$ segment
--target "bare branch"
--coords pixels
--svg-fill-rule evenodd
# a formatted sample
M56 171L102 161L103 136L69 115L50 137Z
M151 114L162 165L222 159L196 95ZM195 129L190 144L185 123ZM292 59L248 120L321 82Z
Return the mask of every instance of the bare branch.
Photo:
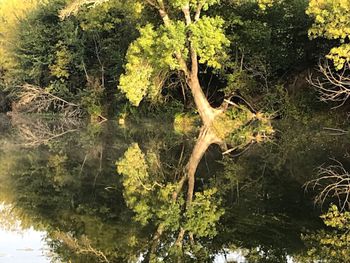
M350 174L346 170L343 165L343 164L338 161L333 159L335 164L325 167L321 166L318 170L318 178L317 178L306 183L304 186L306 189L311 188L319 191L315 198L315 202L322 206L325 201L329 198L335 198L338 200L341 211L343 211L346 209L350 209Z
M39 87L27 84L20 87L20 91L18 95L19 100L13 104L13 111L17 113L39 113L52 111L62 113L67 117L79 117L84 115L84 110L78 105L74 103L69 102L61 98L50 93Z
M334 102L338 104L335 108L342 106L347 100L350 96L350 76L349 72L350 68L350 64L348 63L345 64L343 69L339 72L335 72L329 64L327 60L323 63L319 62L319 72L321 73L321 77L313 78L312 74L310 74L307 80L319 93L321 101L330 102Z
M25 147L36 147L43 144L46 144L59 138L70 133L74 133L80 128L82 124L79 119L73 118L57 118L48 120L43 118L38 118L38 116L31 116L19 114L11 113L11 123L16 129L15 135L17 139L18 145Z
M68 17L77 13L82 7L82 6L89 5L95 6L99 4L109 1L110 0L73 0L62 10L61 10L59 15L61 19L64 19Z

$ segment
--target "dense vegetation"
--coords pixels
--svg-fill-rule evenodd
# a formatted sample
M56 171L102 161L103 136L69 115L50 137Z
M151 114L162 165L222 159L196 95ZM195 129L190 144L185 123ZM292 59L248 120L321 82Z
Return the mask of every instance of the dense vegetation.
M176 170L175 176L160 165L163 148L156 143L148 143L142 148L134 138L123 149L116 164L118 173L122 177L118 183L118 200L121 211L112 212L112 217L120 217L119 224L134 220L129 229L136 233L123 233L134 240L122 240L120 246L107 251L112 258L135 256L143 252L150 261L156 260L157 255L174 260L181 254L193 254L200 260L208 259L226 242L216 238L218 222L233 220L230 208L225 207L233 186L232 180L250 180L231 177L240 171L244 174L253 167L244 165L244 157L238 162L228 162L224 157L221 173L213 181L202 178L203 188L196 186L196 172L205 153L212 144L218 145L225 154L234 153L256 142L261 142L276 135L280 143L267 154L256 149L257 155L279 157L270 162L266 157L262 174L268 164L275 170L287 166L287 159L302 163L296 155L303 151L318 159L318 139L324 135L300 133L297 139L284 140L271 123L272 119L282 119L278 125L285 125L288 132L309 125L330 127L340 118L345 124L350 94L350 2L342 0L86 0L0 0L0 112L9 112L13 122L21 118L16 113L50 113L78 120L87 116L98 133L102 120L118 118L121 125L125 120L151 114L159 119L171 118L179 134L191 133L191 127L201 122L203 126L192 151L185 151L186 143L181 144L183 153L168 165ZM321 244L317 250L311 248L305 256L292 251L301 260L318 260L321 255L328 260L339 260L334 251L341 251L342 257L348 259L350 194L349 173L341 161L345 158L338 154L341 160L319 168L316 178L307 184L316 192L316 201L330 209L321 218L334 232L321 230L303 235L305 247ZM30 173L48 174L44 181L58 193L58 198L70 202L71 192L62 186L70 185L74 173L79 173L77 166L72 171L65 168L66 163L80 157L59 156L50 143L50 151L55 152L48 160L49 166ZM58 226L62 233L52 230L49 234L64 242L51 245L58 251L68 243L84 247L84 235L75 233L75 241L64 235L69 229L61 226L60 218L40 218L51 227ZM76 220L93 224L100 220L98 214L107 213L111 200L106 201L106 208L85 207L85 200L78 200L78 207L49 207L65 215L65 210L94 209L78 215ZM24 169L7 182L15 188L25 187L26 182L37 186ZM85 146L102 160L102 146L91 145L89 136ZM34 145L50 141L30 130ZM207 252L201 244L206 237L215 241ZM173 241L157 247L163 234ZM347 135L347 130L329 128L338 135ZM241 237L241 242L252 250L256 248ZM259 262L259 255L250 251L253 262ZM43 193L30 194L31 198L43 198ZM143 226L142 231L135 230L135 221ZM122 252L126 241L132 251ZM109 226L116 232L120 233L119 225ZM287 253L272 251L280 257L286 257ZM73 190L86 191L78 183ZM155 246L146 246L151 237ZM188 157L188 164L182 163L184 155ZM42 216L41 211L34 211L34 216ZM175 138L166 138L165 146ZM29 199L23 210L31 206ZM285 149L298 149L294 153Z
M65 10L66 14L63 20L61 11L72 1L59 0L49 1L32 0L27 2L6 0L1 2L0 11L2 22L0 26L1 38L0 58L1 88L2 97L6 95L8 100L16 102L21 91L20 87L26 83L36 86L69 101L78 103L91 115L102 115L115 114L129 104L125 98L135 105L142 104L141 108L157 108L185 103L185 108L191 108L192 99L186 85L184 70L172 54L177 49L185 59L190 51L186 40L188 33L199 57L198 74L200 85L209 97L209 102L214 108L222 103L223 96L241 95L254 103L258 110L273 111L280 110L284 95L291 92L293 79L306 69L313 69L317 61L327 53L332 43L325 41L309 41L308 32L313 20L305 13L307 7L310 15L319 11L313 9L314 4L304 0L278 1L272 5L272 1L222 1L219 5L215 0L203 5L202 18L191 26L191 33L183 31L186 23L182 22L181 3L174 2L172 9L167 8L170 15L178 17L170 29L164 26L153 7L140 1L111 0L95 6L71 4ZM315 25L310 32L312 37L322 35L320 25ZM295 86L300 87L304 81L304 74ZM338 36L345 40L346 36L340 32Z

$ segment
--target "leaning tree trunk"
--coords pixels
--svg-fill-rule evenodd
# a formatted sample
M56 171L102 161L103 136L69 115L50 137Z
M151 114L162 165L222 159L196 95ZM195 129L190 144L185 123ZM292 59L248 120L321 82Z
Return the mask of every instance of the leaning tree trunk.
M190 89L200 116L205 126L211 126L212 123L216 116L218 115L219 111L211 106L202 89L199 82L198 77L197 75L192 75L187 81L188 85Z

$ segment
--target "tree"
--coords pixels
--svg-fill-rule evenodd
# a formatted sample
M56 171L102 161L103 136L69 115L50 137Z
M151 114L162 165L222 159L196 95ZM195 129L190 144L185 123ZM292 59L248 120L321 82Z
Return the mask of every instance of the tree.
M311 84L319 90L321 96L321 100L326 101L331 101L343 105L350 95L349 74L350 64L350 45L348 41L350 37L350 16L348 11L350 8L350 2L342 0L324 0L320 1L316 0L311 0L307 12L314 20L313 25L309 31L310 38L324 37L325 38L340 43L337 47L332 48L326 58L332 60L334 68L326 62L323 64L319 63L319 69L324 78L315 80L310 80Z
M349 262L350 258L349 244L350 236L350 212L345 212L341 213L336 205L331 205L328 212L321 216L323 223L330 228L327 230L320 230L314 233L308 233L302 236L305 244L308 249L308 252L298 258L301 262L338 262Z
M350 8L350 2L343 0L324 0L320 1L316 0L311 0L308 8L306 12L312 17L314 18L314 23L312 27L309 31L310 38L323 37L330 40L336 40L341 44L337 47L333 47L327 57L333 61L337 70L343 69L345 63L350 62L350 44L346 43L350 36L350 16L348 11Z
M7 70L13 68L15 63L9 53L12 46L15 42L14 34L21 18L25 17L28 12L35 9L40 2L43 2L40 0L30 0L26 1L16 0L11 1L1 0L0 3L0 69L3 68Z
M171 72L176 72L185 79L188 87L191 92L199 114L204 124L210 126L215 118L227 109L226 104L218 108L211 107L201 87L198 75L202 64L217 70L222 68L228 57L226 50L230 43L224 32L224 20L219 16L211 17L206 15L202 15L202 11L206 11L210 7L219 2L218 0L143 0L133 2L141 7L140 9L148 7L157 11L161 19L161 23L156 22L157 26L149 23L139 28L139 37L129 47L127 54L127 62L125 66L125 72L120 78L119 88L124 92L131 103L136 106L145 98L156 100L161 92L162 85ZM95 5L109 0L75 0L60 13L64 17L78 11L81 6L86 4ZM263 9L272 4L272 0L258 0Z

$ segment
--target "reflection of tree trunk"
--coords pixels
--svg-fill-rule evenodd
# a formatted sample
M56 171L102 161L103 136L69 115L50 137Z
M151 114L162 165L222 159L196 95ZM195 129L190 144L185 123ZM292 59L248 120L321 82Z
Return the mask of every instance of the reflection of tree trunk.
M186 179L188 180L188 190L187 195L186 210L190 206L193 199L194 190L195 184L195 174L199 163L210 145L215 143L221 145L222 141L209 126L204 126L201 130L196 143L194 147L189 160L186 166L184 176L179 180L176 192L174 192L172 197L175 201L182 190ZM158 227L153 237L151 245L150 253L146 256L147 260L154 257L161 237L164 231L164 225L162 222ZM175 243L178 247L182 248L182 242L185 235L185 229L181 228L178 235L177 239ZM189 236L192 244L193 242L193 236L190 232Z
M217 144L221 144L222 140L218 138L218 137L215 133L211 128L203 127L200 133L197 141L191 155L188 163L186 167L187 169L188 185L187 202L187 206L191 204L193 197L195 182L195 174L200 161L210 145L215 143Z

